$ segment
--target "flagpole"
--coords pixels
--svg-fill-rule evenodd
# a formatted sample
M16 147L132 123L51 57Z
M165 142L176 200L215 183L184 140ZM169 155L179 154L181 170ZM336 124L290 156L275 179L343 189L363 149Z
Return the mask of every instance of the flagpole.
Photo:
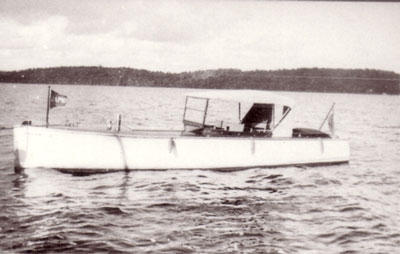
M319 128L319 130L321 130L326 121L330 115L333 109L334 109L335 103L333 103L329 111L324 120Z
M52 87L48 86L48 93L47 104L46 119L46 128L48 128L49 122L49 112L50 106L51 88Z

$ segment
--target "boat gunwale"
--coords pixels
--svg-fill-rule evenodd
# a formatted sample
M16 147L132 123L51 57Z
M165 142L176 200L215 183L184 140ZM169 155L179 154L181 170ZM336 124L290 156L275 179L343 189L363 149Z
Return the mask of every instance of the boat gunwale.
M283 141L294 140L298 141L302 141L309 140L307 141L322 140L349 141L348 139L335 137L303 137L305 138L297 137L268 137L246 136L203 136L192 134L184 135L184 130L159 130L145 129L131 130L131 132L136 132L149 133L147 134L138 134L126 132L119 132L104 130L105 131L99 130L82 129L74 128L63 128L60 126L50 126L47 128L44 126L29 126L17 125L13 128L28 128L47 129L52 131L76 133L94 135L104 136L121 137L138 138L151 139L155 138L164 139L214 139L237 140L260 140ZM166 133L163 135L148 135L153 133ZM173 133L176 135L165 135L169 133Z

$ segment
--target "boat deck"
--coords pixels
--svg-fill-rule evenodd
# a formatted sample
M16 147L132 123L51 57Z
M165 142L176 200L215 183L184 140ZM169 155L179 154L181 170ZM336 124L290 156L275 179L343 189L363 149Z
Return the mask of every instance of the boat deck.
M129 137L138 137L161 138L195 137L202 138L208 138L212 137L217 138L228 138L239 139L244 138L267 139L282 140L293 139L316 138L330 138L330 135L320 136L306 135L302 136L300 135L289 137L272 137L272 132L247 132L227 131L220 128L204 128L197 131L174 130L150 129L124 129L118 132L114 130L108 130L103 128L83 127L76 127L57 125L50 125L48 129L55 130L82 133L94 135ZM34 127L45 127L43 126L31 126Z
M195 134L185 133L184 135L184 130L169 130L149 129L145 129L129 130L125 129L118 132L114 130L108 130L103 128L83 127L72 127L68 126L51 125L49 128L58 130L67 131L85 132L85 133L105 135L131 136L140 136L163 137L169 137L192 136L196 136ZM40 125L36 127L41 127Z
M214 137L247 138L251 137L260 138L271 138L272 134L271 132L261 132L257 131L253 132L237 131L228 131L221 128L215 128L207 126L206 128L200 128L196 130L192 131L180 130L172 130L150 129L133 129L129 130L125 129L118 132L114 130L108 130L100 128L87 128L53 125L48 128L57 130L68 131L73 131L82 132L101 135L115 135L119 136L142 137L169 137L173 138L180 137ZM38 127L43 127L41 126L35 126Z

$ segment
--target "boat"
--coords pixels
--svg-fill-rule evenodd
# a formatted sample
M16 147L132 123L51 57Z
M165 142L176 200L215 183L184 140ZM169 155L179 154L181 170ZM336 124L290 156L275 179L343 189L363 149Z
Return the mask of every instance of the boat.
M187 94L183 111L183 130L137 130L130 128L122 128L121 117L114 126L105 126L104 130L93 130L80 128L69 124L65 126L53 126L46 123L46 126L34 126L29 120L14 127L14 137L15 171L20 172L27 168L49 168L72 174L83 174L138 170L199 169L209 169L223 171L230 171L251 168L259 168L348 163L350 155L349 141L317 129L293 128L292 124L294 103L292 99L272 92L252 90L212 90ZM48 111L58 103L65 104L65 97L59 94L49 92ZM223 103L231 105L224 110L233 112L233 116L227 119L211 110L221 111ZM333 117L333 109L327 116L324 122L329 122Z

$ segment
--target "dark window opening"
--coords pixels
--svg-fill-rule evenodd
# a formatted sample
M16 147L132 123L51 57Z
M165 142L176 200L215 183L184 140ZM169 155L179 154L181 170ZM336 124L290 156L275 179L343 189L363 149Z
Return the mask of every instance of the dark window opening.
M283 106L283 115L287 114L285 113L291 108L287 106Z
M261 127L263 129L269 129L272 122L273 116L273 104L253 104L252 108L250 109L241 122L246 126L244 127L245 131L248 131L254 128L260 128L259 126L261 123L265 123L265 126Z

